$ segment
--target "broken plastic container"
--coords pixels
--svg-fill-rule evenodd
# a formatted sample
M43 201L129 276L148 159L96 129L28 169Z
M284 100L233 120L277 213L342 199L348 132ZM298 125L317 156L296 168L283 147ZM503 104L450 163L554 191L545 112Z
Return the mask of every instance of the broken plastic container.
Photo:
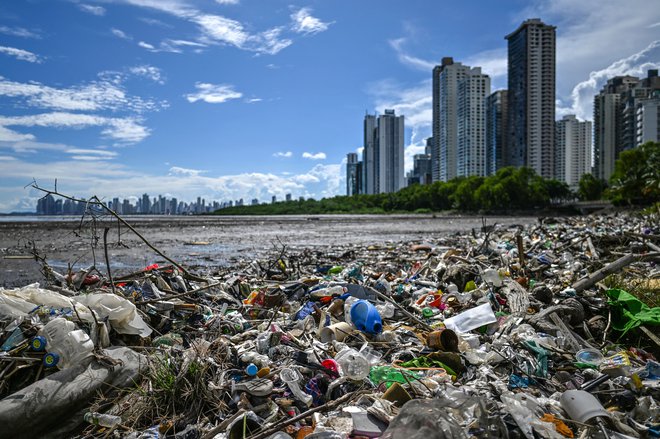
M368 301L364 300L359 300L351 306L350 314L353 325L358 329L369 334L378 334L382 332L382 319L375 306Z
M45 366L56 366L60 369L64 369L78 363L91 355L94 345L89 336L83 330L77 329L75 323L59 317L52 320L45 325L40 334L46 338L46 344L48 353L45 359L46 361Z

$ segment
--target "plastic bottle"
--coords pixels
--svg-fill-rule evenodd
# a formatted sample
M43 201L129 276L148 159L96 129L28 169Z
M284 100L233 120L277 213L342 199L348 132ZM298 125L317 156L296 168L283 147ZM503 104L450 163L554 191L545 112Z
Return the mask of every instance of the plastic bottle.
M342 375L350 379L359 381L367 377L370 371L370 362L356 350L348 347L346 347L335 355L335 360L339 365Z
M312 404L313 398L312 396L307 394L302 391L299 385L300 377L297 371L289 368L285 368L280 371L280 377L284 383L286 383L292 393L297 399L301 401L309 407Z
M89 423L93 425L97 425L102 427L111 428L115 427L121 423L121 417L107 414L103 414L96 412L87 412L84 416L84 420Z
M58 368L63 369L76 364L91 355L94 345L89 336L82 330L76 328L76 324L61 317L58 317L47 323L41 331L41 333L46 339L47 350L50 355L51 362L45 365L50 366L57 365Z
M256 352L250 351L242 354L240 360L244 363L251 363L261 368L266 367L270 365L270 361L268 356L259 354Z
M353 304L359 300L355 297L351 296L347 298L346 298L344 302L344 319L347 323L352 324L351 315L351 308Z
M371 334L378 334L382 332L382 319L375 306L368 301L364 300L357 300L351 307L350 314L353 325L361 331Z
M376 308L382 318L391 318L393 317L395 312L395 308L393 304L389 302L384 302L376 305Z

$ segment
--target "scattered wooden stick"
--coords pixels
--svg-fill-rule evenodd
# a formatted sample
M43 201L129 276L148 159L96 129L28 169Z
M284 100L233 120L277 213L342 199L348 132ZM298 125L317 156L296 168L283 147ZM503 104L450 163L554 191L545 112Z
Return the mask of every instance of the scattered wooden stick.
M432 327L427 324L409 312L404 308L389 297L382 293L370 287L366 287L368 290L376 295L380 298L387 301L392 304L400 310L409 318L414 321L428 331L432 331Z
M583 291L589 288L609 275L617 272L629 265L637 259L636 255L632 254L628 254L605 266L587 277L576 282L572 287L578 293Z
M110 282L111 288L113 293L116 294L115 284L114 283L110 266L110 263L108 253L107 236L110 229L109 227L105 227L104 230L103 238L104 246L104 252L106 264L107 271Z
M339 398L317 407L311 409L304 412L299 415L284 421L273 424L273 425L257 434L248 437L247 439L262 439L267 437L276 432L280 431L285 427L308 417L317 412L333 408L363 394L368 392L363 390L346 394Z

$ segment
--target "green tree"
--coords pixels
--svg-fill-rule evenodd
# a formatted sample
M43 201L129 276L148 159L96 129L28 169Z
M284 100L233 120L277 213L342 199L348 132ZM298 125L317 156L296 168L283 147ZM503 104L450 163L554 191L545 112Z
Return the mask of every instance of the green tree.
M596 178L590 173L582 175L579 181L578 196L580 200L587 201L600 200L606 187L605 181Z
M615 163L615 169L610 179L610 188L607 194L614 204L621 205L649 205L660 201L660 142L648 142L638 147L622 152Z

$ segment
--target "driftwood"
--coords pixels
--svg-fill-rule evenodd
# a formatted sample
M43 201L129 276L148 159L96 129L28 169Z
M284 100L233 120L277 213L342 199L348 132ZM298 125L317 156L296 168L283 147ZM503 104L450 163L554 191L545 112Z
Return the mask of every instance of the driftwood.
M605 266L587 277L576 282L572 287L577 293L581 292L593 286L598 282L604 279L609 275L617 272L629 265L637 259L637 256L633 254L628 254Z

